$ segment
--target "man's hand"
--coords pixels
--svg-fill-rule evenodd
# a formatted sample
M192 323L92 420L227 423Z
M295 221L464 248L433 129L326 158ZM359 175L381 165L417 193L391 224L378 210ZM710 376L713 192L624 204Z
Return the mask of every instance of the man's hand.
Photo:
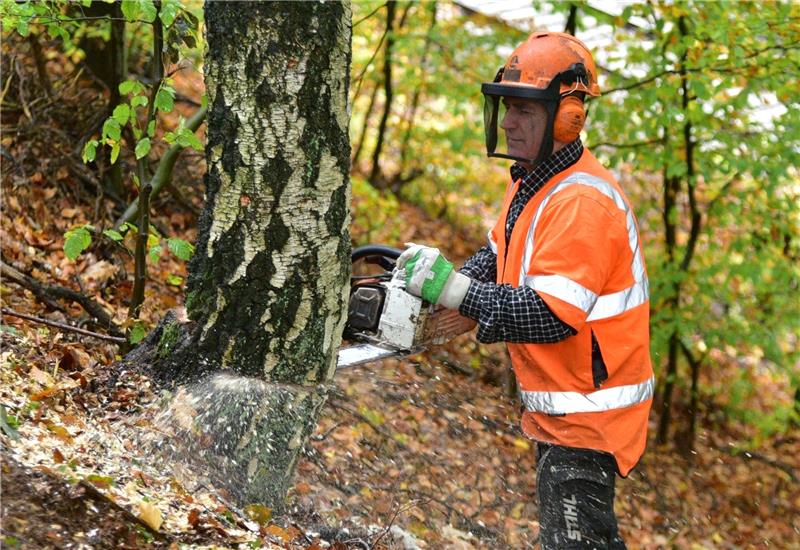
M422 297L426 301L452 309L457 309L463 300L471 282L470 278L454 271L453 264L446 260L440 253L438 249L412 243L407 243L407 248L396 261L396 268L405 270L406 290L411 294Z

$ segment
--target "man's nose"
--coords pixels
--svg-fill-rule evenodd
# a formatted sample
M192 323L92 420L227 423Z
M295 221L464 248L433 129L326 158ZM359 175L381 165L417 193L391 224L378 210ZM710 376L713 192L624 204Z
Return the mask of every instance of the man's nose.
M507 130L513 128L515 125L514 117L509 113L511 112L507 110L504 114L500 125L502 129Z

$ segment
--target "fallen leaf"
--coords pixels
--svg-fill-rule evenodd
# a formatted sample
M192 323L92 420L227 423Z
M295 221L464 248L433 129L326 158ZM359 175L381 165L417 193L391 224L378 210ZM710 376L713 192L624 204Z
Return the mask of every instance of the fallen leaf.
M59 464L64 462L65 461L65 457L64 456L59 449L55 448L53 451L53 458L54 462L59 463Z
M86 477L86 480L90 482L97 487L103 489L107 488L113 484L113 478L96 474L91 474Z
M51 375L33 366L28 373L31 378L37 382L45 386L49 386L53 385L54 381Z
M188 513L187 521L192 528L197 528L200 520L200 514L201 514L200 510L195 508L195 509L190 510L189 515Z
M36 402L41 401L45 399L54 395L60 391L59 387L54 386L36 393L30 395L30 400Z
M290 542L293 538L289 532L279 526L275 525L271 525L266 528L265 532L270 535L281 539L285 542Z
M246 506L244 510L248 517L259 524L264 525L268 523L271 518L272 510L264 505L258 504L251 504Z
M531 446L528 440L523 438L518 437L516 438L515 438L513 442L514 446L523 450L530 450Z
M47 429L53 433L56 437L69 444L73 444L73 439L65 427L59 425L53 424L48 424Z
M163 519L160 511L152 503L143 501L139 503L139 518L153 530L158 531L163 522Z
M95 262L89 265L82 274L85 279L99 283L102 283L113 277L117 272L119 267L105 260L100 260L102 261Z

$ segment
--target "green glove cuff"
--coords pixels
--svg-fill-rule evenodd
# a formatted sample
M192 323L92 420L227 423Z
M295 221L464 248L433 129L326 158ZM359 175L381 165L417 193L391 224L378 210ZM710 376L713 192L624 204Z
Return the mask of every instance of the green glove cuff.
M428 302L436 304L450 276L454 269L453 264L446 260L442 255L438 255L430 269L428 275L422 285L421 290L421 297ZM406 284L410 285L417 263L423 253L419 252L405 264L406 274Z
M426 280L422 288L422 298L427 301L434 304L438 303L438 301L449 278L454 269L453 264L446 260L443 256L439 255L436 259L431 269L434 278Z

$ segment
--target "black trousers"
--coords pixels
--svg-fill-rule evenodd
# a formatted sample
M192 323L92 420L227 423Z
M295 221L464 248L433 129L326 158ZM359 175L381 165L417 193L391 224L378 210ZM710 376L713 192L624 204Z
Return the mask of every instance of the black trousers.
M627 547L619 534L614 510L616 463L612 455L602 452L584 449L579 449L539 443L537 447L537 494L539 502L540 540L542 550L602 549L623 550Z

